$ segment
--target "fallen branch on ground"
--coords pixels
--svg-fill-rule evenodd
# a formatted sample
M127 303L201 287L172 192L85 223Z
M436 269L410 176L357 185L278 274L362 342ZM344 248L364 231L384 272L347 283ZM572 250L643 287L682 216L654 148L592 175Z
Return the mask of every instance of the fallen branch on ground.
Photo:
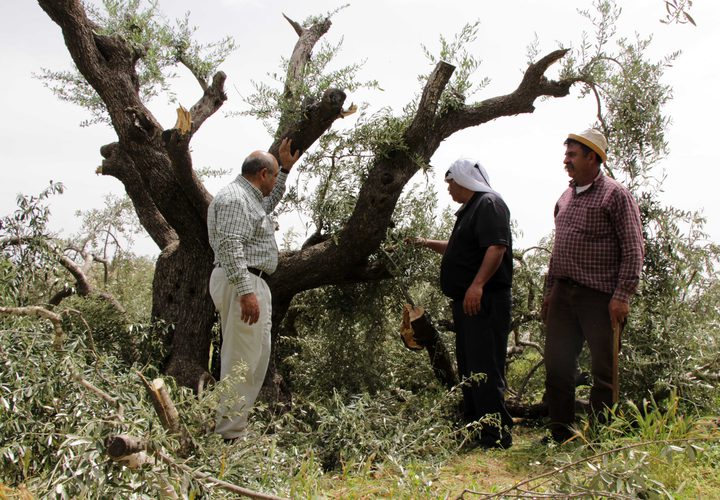
M40 306L28 306L24 307L0 307L0 313L12 315L23 316L37 317L49 320L53 324L55 336L54 346L56 350L61 349L63 345L64 333L62 329L62 320L60 315Z

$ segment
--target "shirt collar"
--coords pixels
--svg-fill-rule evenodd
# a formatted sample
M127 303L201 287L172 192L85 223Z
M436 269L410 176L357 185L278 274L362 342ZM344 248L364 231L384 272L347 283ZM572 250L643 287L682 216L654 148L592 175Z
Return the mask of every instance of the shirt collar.
M254 197L260 201L262 201L263 197L262 192L255 186L251 183L241 174L237 176L236 180L244 190Z
M580 194L592 188L595 183L604 175L601 169L595 178L593 179L591 183L584 186L578 186L574 179L570 179L569 186L574 189L575 194Z

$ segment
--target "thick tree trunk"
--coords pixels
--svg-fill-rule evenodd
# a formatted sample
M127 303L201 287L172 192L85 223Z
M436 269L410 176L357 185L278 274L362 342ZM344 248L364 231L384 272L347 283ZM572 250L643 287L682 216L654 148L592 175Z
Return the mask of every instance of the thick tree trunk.
M207 372L211 338L210 332L215 320L215 309L210 296L208 287L213 265L212 251L209 246L193 247L189 245L175 244L166 248L161 254L157 261L153 285L153 316L163 320L167 325L173 325L169 333L170 347L170 355L165 366L165 372L176 378L180 384L197 389L198 382Z
M212 253L207 242L206 211L211 198L193 172L188 144L202 123L219 109L227 98L223 89L225 75L219 71L210 83L198 77L204 94L191 109L192 127L187 135L173 130L165 132L141 100L136 64L143 56L142 47L127 43L121 37L103 35L103 30L88 19L81 0L37 0L43 9L62 29L64 40L78 70L106 104L118 141L100 149L104 159L101 173L119 178L133 202L142 224L163 252L157 262L153 293L153 315L171 324L171 353L165 370L186 386L195 387L206 375L214 309L207 289L212 267ZM488 122L499 117L532 112L535 99L541 96L565 96L578 79L548 81L543 72L568 51L559 49L530 65L516 91L471 105L443 107L442 97L455 68L441 61L426 82L416 113L396 150L377 157L359 191L356 205L344 228L336 235L319 235L322 242L282 256L280 266L270 282L274 307L273 321L276 329L293 297L299 292L330 284L373 281L390 277L385 268L368 262L385 238L398 199L406 183L428 162L442 141L458 130ZM289 136L303 153L340 117L346 94L339 89L329 89L318 102L306 107L298 120L293 113L283 113L271 152L276 154L280 138ZM315 43L331 26L325 19L308 28L291 22L299 38L289 64L284 95L288 103L300 103L298 76L303 74Z

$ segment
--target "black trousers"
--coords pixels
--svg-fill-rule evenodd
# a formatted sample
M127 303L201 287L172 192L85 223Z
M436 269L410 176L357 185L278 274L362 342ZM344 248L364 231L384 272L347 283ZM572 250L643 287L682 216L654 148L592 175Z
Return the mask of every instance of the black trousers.
M567 427L575 421L575 386L576 364L584 343L587 342L591 357L591 368L593 383L590 394L590 404L592 412L596 414L613 405L613 345L613 335L608 307L612 295L566 281L558 281L552 288L546 322L545 364L546 368L546 395L553 434L563 437L569 432Z
M456 351L458 368L461 381L475 374L482 373L487 378L462 385L465 418L471 422L490 414L497 414L501 424L507 431L512 425L512 418L505 407L504 394L506 386L505 379L505 364L508 340L511 322L511 293L509 289L497 291L485 292L482 297L480 314L469 316L464 313L462 300L454 300L452 305L456 334ZM483 426L482 433L492 437L498 437L501 429L490 426Z

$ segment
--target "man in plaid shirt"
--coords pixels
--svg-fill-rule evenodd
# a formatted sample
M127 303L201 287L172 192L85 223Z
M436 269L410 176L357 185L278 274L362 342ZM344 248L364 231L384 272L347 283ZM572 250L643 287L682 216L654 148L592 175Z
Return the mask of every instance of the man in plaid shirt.
M228 441L237 438L247 425L247 418L261 388L269 362L271 339L271 294L265 278L275 271L278 261L278 251L274 236L275 224L270 214L280 200L285 190L285 181L300 152L291 153L291 141L285 137L279 149L279 161L268 152L255 151L244 160L241 173L233 182L219 191L208 208L207 220L209 241L215 255L215 268L212 273L209 286L212 299L220 314L222 334L221 363L221 379L232 376L232 388L221 396L217 411L215 431Z
M564 163L571 180L569 188L562 194L555 207L555 240L547 279L542 311L547 333L545 349L546 391L552 438L561 443L572 436L571 426L575 418L575 376L578 357L586 340L590 351L593 382L590 395L591 412L595 416L615 403L617 350L613 330L620 331L629 313L629 300L637 288L643 263L644 247L639 209L631 193L618 182L602 173L601 165L606 159L607 140L598 130L590 129L578 134L570 134L565 142L566 148Z

